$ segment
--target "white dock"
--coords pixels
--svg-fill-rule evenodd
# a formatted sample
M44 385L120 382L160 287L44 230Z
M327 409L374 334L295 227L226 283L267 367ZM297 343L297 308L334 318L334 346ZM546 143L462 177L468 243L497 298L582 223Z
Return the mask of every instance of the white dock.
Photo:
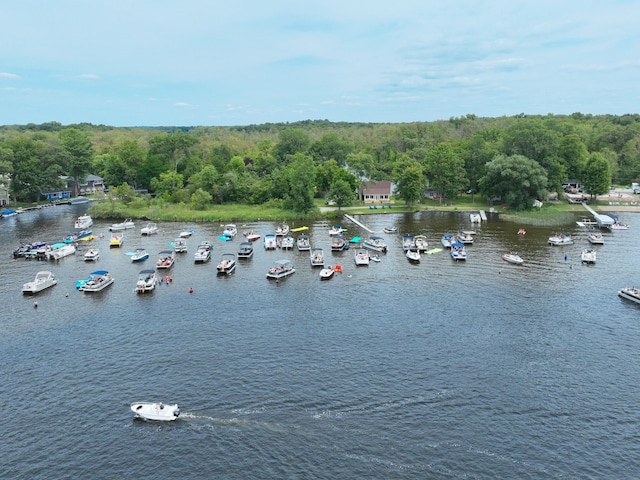
M346 218L357 225L370 233L375 233L375 232L351 216L347 214L344 214L345 218Z
M482 221L487 221L487 216L485 211L483 210L479 210L479 213Z
M601 228L610 228L615 223L615 219L607 215L597 213L583 201L582 206L590 212L594 217L596 224Z

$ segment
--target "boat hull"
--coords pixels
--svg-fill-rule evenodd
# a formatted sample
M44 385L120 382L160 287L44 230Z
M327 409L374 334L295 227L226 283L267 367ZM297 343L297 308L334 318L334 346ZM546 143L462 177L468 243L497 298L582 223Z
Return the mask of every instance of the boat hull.
M159 421L174 421L180 416L180 410L177 404L171 405L164 405L161 403L137 402L131 404L130 409L137 415L135 416L146 420Z

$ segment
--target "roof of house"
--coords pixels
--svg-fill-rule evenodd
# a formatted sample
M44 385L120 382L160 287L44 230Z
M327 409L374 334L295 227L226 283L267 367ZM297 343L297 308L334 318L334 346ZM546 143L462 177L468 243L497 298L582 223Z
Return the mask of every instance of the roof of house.
M360 192L370 194L389 194L391 191L391 181L382 180L380 181L372 181L362 182L360 186Z

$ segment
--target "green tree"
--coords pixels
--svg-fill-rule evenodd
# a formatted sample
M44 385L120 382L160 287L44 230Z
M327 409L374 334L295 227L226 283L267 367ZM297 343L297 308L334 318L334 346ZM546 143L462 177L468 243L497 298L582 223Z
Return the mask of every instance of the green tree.
M426 179L424 175L422 167L418 161L410 157L406 154L400 154L397 158L393 171L393 176L396 186L396 194L405 201L407 205L411 206L420 200L424 194L426 187Z
M186 134L183 131L179 130L174 133L157 135L153 137L149 140L149 153L157 157L162 162L169 166L174 172L178 173L178 165L181 160L189 156L191 148L199 141L193 136Z
M292 156L298 153L306 153L310 145L310 139L308 135L304 130L292 128L283 130L279 134L279 139L273 151L275 157L282 162L286 162L290 156Z
M607 193L611 184L611 177L609 169L609 163L605 157L601 154L595 152L589 155L586 165L584 169L583 182L584 189L592 196Z
M76 193L79 189L79 185L90 171L92 165L93 155L93 147L91 142L86 133L75 128L66 128L59 133L59 140L64 152L67 165L66 167L69 175L74 179Z
M212 195L200 188L198 188L191 196L191 205L193 209L198 210L205 210L209 204L211 204L212 199Z
M315 175L315 171L313 159L309 156L301 153L296 153L292 158L291 162L286 168L285 173L288 185L287 193L285 197L285 207L296 212L307 213L314 208L313 197L314 197Z
M516 210L529 210L533 208L533 204L536 199L544 198L547 185L547 173L537 162L520 155L505 156L499 155L486 165L486 175L480 180L481 190L489 197L499 196L510 207Z
M459 150L455 148L453 144L447 143L440 143L429 148L424 162L425 170L431 184L437 191L437 192L450 199L456 198L461 190L467 187L468 181L464 167L464 160Z
M560 138L559 149L559 155L560 161L564 167L566 172L567 178L572 179L581 179L589 154L586 146L580 137L576 134L570 134Z
M167 199L169 199L180 190L183 188L183 176L175 172L172 171L163 173L157 178L152 179L152 187L157 194L163 196Z
M328 161L333 160L341 167L345 166L347 157L353 150L353 145L347 141L343 139L335 132L331 132L323 135L320 139L315 142L313 142L309 148L309 154L313 157L316 164L320 164Z
M353 187L349 183L349 182L341 178L337 178L331 185L328 194L328 199L334 201L339 210L343 207L351 205L353 201L354 197L354 191Z

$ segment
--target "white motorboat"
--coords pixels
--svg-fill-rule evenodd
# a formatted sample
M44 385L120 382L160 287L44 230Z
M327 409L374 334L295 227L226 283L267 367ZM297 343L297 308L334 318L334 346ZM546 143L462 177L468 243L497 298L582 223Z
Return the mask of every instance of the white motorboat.
M427 238L425 235L419 234L420 235L416 235L414 239L414 243L417 249L421 252L426 252L428 249L428 243Z
M295 273L295 269L293 265L289 260L284 259L276 261L272 267L268 271L266 275L267 279L279 279Z
M145 236L149 236L158 233L158 228L156 223L150 222L146 224L146 226L141 229L141 235Z
M380 256L377 252L371 255L370 256L370 261L378 263L381 262L381 258Z
M189 229L191 230L182 231L179 235L180 238L188 238L192 236L195 231L193 229Z
M252 257L254 252L253 244L252 243L247 241L248 242L243 242L240 244L239 249L237 255L238 259L248 259Z
M114 282L114 278L110 275L108 271L100 270L91 273L87 279L81 282L84 283L77 287L78 290L89 293L98 292L109 286Z
M100 253L98 248L90 248L84 255L84 260L87 261L97 261L99 258Z
M300 234L297 239L296 244L298 251L309 251L310 249L310 241L308 235L304 234Z
M415 244L415 239L414 235L410 234L404 234L402 238L402 247L404 252L406 252L411 249L415 249L416 245Z
M451 251L450 253L453 260L458 261L463 261L467 259L467 254L463 243L455 242L451 244Z
M316 267L318 266L323 267L324 265L324 253L322 248L317 247L310 250L310 263L312 267Z
M180 237L179 237L174 240L170 246L174 246L173 247L176 253L184 253L188 252L187 243L184 238Z
M128 229L132 229L135 228L135 225L131 218L127 218L122 222L113 224L107 229L110 231L120 231Z
M25 283L22 288L22 293L27 293L34 294L53 286L57 284L57 280L54 275L51 271L39 271L36 275L34 280L30 282Z
M211 242L207 241L202 241L198 246L194 255L194 263L204 263L209 261L211 257L212 247Z
M386 252L388 248L386 243L383 238L375 235L373 235L367 239L363 241L363 247L377 252Z
M152 291L156 288L157 280L156 271L151 269L140 270L139 274L135 289L136 293L147 293Z
M360 247L356 249L354 256L354 261L357 266L364 266L369 265L370 259L368 250L363 247Z
M224 253L222 256L220 261L217 266L217 273L221 275L230 275L236 268L236 258L235 254L231 253Z
M118 248L122 246L124 239L124 234L122 233L112 233L110 238L110 242L109 243L110 247Z
M570 245L574 243L573 237L568 232L562 232L548 238L548 245L557 246Z
M421 255L418 249L414 246L406 250L405 255L408 260L413 263L419 263L421 259Z
M327 280L333 277L334 273L335 273L334 269L330 266L321 269L319 275L321 280Z
M264 239L264 249L267 250L275 250L277 247L277 242L275 234L269 233L270 234L265 234Z
M75 254L76 248L74 244L57 243L52 245L46 250L45 257L48 260L60 260L60 259L70 255Z
M91 216L87 214L86 214L79 216L75 222L74 227L75 231L80 231L89 229L93 224L93 221Z
M143 248L138 248L134 253L133 251L131 255L130 253L132 263L137 263L142 262L149 258L149 253Z
M640 289L635 287L626 287L621 289L618 293L619 296L626 299L634 302L640 304Z
M329 233L329 235L332 236L340 235L347 230L345 229L343 229L341 225L342 224L335 224L330 228Z
M474 236L466 231L460 230L456 236L457 243L461 243L466 245L469 244L473 244L474 242Z
M584 249L581 253L581 262L584 264L595 264L596 262L597 253L595 250L591 249Z
M506 253L502 255L503 260L513 264L523 264L524 260L520 257L518 253L514 252L510 252L512 253Z
M285 236L289 234L290 230L290 229L289 225L285 223L281 223L276 229L275 234L277 236Z
M595 231L591 232L590 232L587 238L590 243L593 244L597 244L601 245L605 243L604 240L602 233Z
M451 248L452 243L456 242L455 241L454 237L452 234L446 233L441 237L441 243L444 248Z
M280 242L280 247L285 250L288 249L292 249L295 243L294 238L289 235L285 235Z
M237 232L237 226L234 224L226 224L224 227L223 233L222 235L226 237L230 237L232 239L236 236Z
M260 234L255 233L253 230L249 230L251 231L244 232L243 234L247 240L247 241L252 242L254 242L260 239L261 238Z
M470 213L469 215L471 223L481 223L481 218L480 214L476 213Z
M348 242L340 235L333 237L331 245L331 250L334 251L341 251L346 249L348 245Z
M163 421L173 421L177 419L180 414L180 410L177 404L169 405L164 405L163 403L141 402L136 402L131 404L130 408L137 416L146 420Z
M397 233L398 229L398 227L396 226L389 226L383 228L384 233L392 234L393 233Z
M615 222L609 227L613 230L625 230L629 229L629 225L625 223Z

